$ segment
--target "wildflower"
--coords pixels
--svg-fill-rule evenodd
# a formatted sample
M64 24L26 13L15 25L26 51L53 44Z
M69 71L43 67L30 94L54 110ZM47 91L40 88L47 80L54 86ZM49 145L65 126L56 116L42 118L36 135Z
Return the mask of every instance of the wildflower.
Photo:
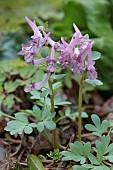
M50 55L47 60L47 65L48 63L47 70L50 72L54 72L56 69L55 63L56 65L55 56L55 52L54 47L53 45L51 51Z
M17 54L22 55L26 56L24 58L26 62L27 60L28 64L29 62L30 64L33 59L34 54L35 55L33 51L32 50L32 46L28 46L28 47L24 44L20 45L22 46L22 50Z
M54 48L58 51L60 46L61 46L60 42L56 42L49 37L47 39L48 44L52 46L54 46ZM44 33L43 31L44 37L46 35L45 31Z
M40 82L35 84L32 82L31 81L30 87L25 88L24 90L25 92L29 92L35 90L39 90L43 87L44 87L46 83L47 83L50 76L50 72L49 74L47 74L45 78Z
M92 53L91 48L88 53L88 57L87 66L87 75L90 80L93 80L97 78L97 73L94 66L95 63L96 62L92 60Z
M50 34L50 33L47 34L43 32L44 36L42 36L42 34L39 30L34 21L33 23L28 17L25 17L26 20L32 29L34 33L33 39L29 41L28 42L29 46L28 47L24 44L22 44L22 49L19 53L19 55L23 55L25 56L24 58L27 63L33 64L34 62L34 58L42 47L43 47L47 40Z
M25 17L26 20L32 29L34 33L33 39L29 41L28 42L28 46L27 46L24 44L22 44L22 49L19 53L20 55L24 55L24 59L25 59L27 63L29 63L33 65L37 65L41 64L45 62L47 63L47 65L46 69L50 72L54 72L56 69L56 62L60 64L61 68L66 69L66 68L70 68L74 73L80 76L82 75L85 70L87 70L87 77L92 80L97 78L97 74L96 70L94 66L95 62L92 59L92 47L94 43L94 42L90 40L88 35L83 36L82 34L76 25L74 23L73 25L75 32L72 37L71 41L68 43L65 41L63 37L61 37L61 42L56 42L50 38L50 31L47 35L46 32L44 30L40 31L36 25L35 21L33 22L27 17ZM37 54L39 51L45 44L47 44L51 45L52 49L51 48L50 56L44 57L46 58L34 59L34 58ZM28 91L36 88L35 84L31 83L30 87L25 91ZM60 52L60 57L59 55L58 60L55 60L55 50L59 52Z
M65 68L69 68L76 74L80 76L81 76L86 69L87 69L87 74L88 78L92 80L97 78L97 73L94 66L95 62L92 59L92 47L94 43L93 41L89 40L89 37L87 35L83 36L77 26L74 24L75 33L74 34L69 44L62 38L61 37L62 46L60 50L60 56L58 58L60 64L63 69Z
M42 62L47 62L48 58L48 57L44 58L43 58L35 60L32 61L32 65L38 65L44 63Z

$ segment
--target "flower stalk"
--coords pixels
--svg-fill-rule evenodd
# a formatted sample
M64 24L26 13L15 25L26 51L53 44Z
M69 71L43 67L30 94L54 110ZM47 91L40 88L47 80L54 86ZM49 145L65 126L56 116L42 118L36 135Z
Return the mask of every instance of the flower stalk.
M81 141L81 134L82 120L82 99L83 85L84 79L84 75L83 73L80 81L79 93L78 104L78 115L79 113L78 120L78 140Z
M54 93L51 80L50 77L48 80L49 88L51 91L50 99L51 101L51 110L53 114L55 112L54 105ZM56 129L54 129L53 132L53 147L55 151L57 148L57 138ZM55 122L55 116L53 119L53 122Z

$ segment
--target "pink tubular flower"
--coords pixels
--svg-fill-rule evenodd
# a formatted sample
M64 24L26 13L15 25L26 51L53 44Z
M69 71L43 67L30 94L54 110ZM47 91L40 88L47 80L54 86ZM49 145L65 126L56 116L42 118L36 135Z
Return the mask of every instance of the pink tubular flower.
M27 63L33 64L34 62L34 58L42 47L43 47L47 40L50 34L51 33L46 34L43 30L44 37L43 37L41 32L39 30L34 21L33 23L28 17L25 17L26 20L32 29L34 33L33 39L29 41L28 42L29 46L27 47L26 45L22 44L22 50L17 54L22 55L24 55L24 58Z
M88 35L83 36L77 26L74 23L73 27L74 25L75 32L69 44L62 38L61 37L62 47L60 44L61 49L60 50L60 56L58 57L59 63L60 63L62 68L69 68L76 74L80 76L82 75L86 68L87 70L87 74L88 78L92 80L97 78L97 73L94 66L95 62L92 59L92 47L94 43L93 41L89 40L89 39Z
M73 25L75 32L72 37L69 43L67 43L63 37L61 37L61 41L56 42L50 38L50 32L46 34L47 33L43 31L45 30L40 31L35 22L31 21L28 17L25 17L26 20L30 27L32 28L34 35L32 40L28 41L28 46L27 46L24 44L22 44L22 49L19 53L20 55L24 55L24 58L26 62L31 64L34 65L38 65L44 63L45 61L47 65L46 69L50 72L55 72L56 68L56 63L58 63L62 69L66 69L67 68L71 69L74 73L80 76L82 75L85 70L87 71L87 75L88 79L92 80L97 78L97 74L96 70L94 66L95 63L92 58L92 47L94 43L94 42L90 40L88 35L83 36L78 27L74 24ZM35 60L34 58L38 53L41 48L45 45L46 45L49 44L52 48L49 56L43 56L46 58L42 58ZM31 89L36 89L36 87L40 87L40 83L43 84L43 81L37 84L31 83L30 87L26 88L26 92L33 90ZM59 52L60 53L59 57L55 58L55 50Z
M81 49L80 47L81 47L80 43L81 41L82 35L78 28L76 28L78 27L74 25L74 27L76 31L76 33L74 33L74 35L71 40L69 44L62 38L61 39L62 43L62 47L60 51L61 53L60 57L57 59L59 59L59 63L60 63L62 68L71 68L71 66L72 60L77 58L79 54Z
M97 78L97 73L94 66L95 62L95 61L92 60L92 53L91 48L88 53L88 59L87 64L87 68L88 72L87 70L87 75L90 80L93 80Z
M71 67L71 68L76 75L77 73L80 77L83 73L83 72L86 68L86 57L88 56L91 58L92 58L91 54L90 57L89 55L89 51L90 53L93 43L92 41L91 44L90 42L84 50L82 50L82 51L78 56L76 59L72 60ZM93 60L92 62L92 59L90 59L91 62L89 63L93 65L94 64Z
M40 38L38 37L42 38L42 34L41 33L36 25L35 21L33 22L26 16L25 18L28 23L32 29L34 33L34 39L36 38Z
M47 70L50 72L54 72L56 69L55 63L56 65L55 56L55 52L54 47L53 45L51 51L50 55L47 60L48 66L47 65Z
M47 62L47 58L48 60L47 56L46 58L43 58L35 60L32 61L32 65L38 65L44 63L42 62Z
M49 37L47 39L48 44L52 46L51 47L55 46L54 47L58 52L61 45L60 42L56 42ZM44 37L46 35L45 31L44 33L43 31Z
M30 87L24 89L25 92L29 92L35 90L39 90L43 87L44 87L48 80L50 76L50 72L49 74L47 74L45 78L40 82L35 84L31 82Z

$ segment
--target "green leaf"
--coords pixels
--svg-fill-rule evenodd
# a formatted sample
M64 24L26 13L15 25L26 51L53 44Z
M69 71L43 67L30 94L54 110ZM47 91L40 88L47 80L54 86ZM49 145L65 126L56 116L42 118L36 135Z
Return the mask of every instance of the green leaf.
M30 94L33 95L29 98L32 99L40 99L41 92L37 91L31 91Z
M106 166L105 165L97 166L89 164L85 164L80 166L77 165L73 166L73 170L80 170L78 169L82 170L82 169L79 168L83 168L83 170L87 170L91 169L92 170L98 170L96 169L101 170L111 170Z
M103 120L101 126L101 128L103 133L106 132L109 126L109 122L107 120Z
M44 170L44 167L40 159L35 155L31 154L28 158L27 160L28 168L30 170Z
M29 122L27 118L27 117L24 116L23 113L19 112L15 114L16 119L19 121L24 123L25 124L29 124Z
M110 151L110 154L113 153L113 143L111 143L106 149L105 154L109 153Z
M68 101L62 101L60 102L55 102L55 105L58 105L56 106L61 105L70 105L72 103Z
M91 150L91 146L90 142L86 142L88 143L85 143L83 147L84 155L84 156L88 157L89 153L90 155Z
M79 162L80 160L80 164L84 164L85 163L87 158L90 154L91 148L91 144L88 142L83 145L81 142L77 141L73 143L71 143L69 144L70 148L68 148L72 151L64 151L60 153L64 156L62 159L68 161L68 160L72 160L76 162Z
M52 130L54 130L56 128L56 124L52 121L44 121L44 125L45 125L47 129Z
M44 122L39 122L37 126L37 130L40 132L42 132L44 129Z
M103 83L99 80L95 79L97 80L94 80L86 79L85 82L94 86L98 85L97 86L103 85Z
M62 87L62 83L60 82L57 82L53 83L52 87L53 85L53 89L54 91Z
M96 147L97 148L93 148L96 153L97 153L97 157L96 158L100 165L102 164L103 160L110 160L108 161L113 162L113 145L112 147L113 144L110 144L109 146L110 140L110 136L102 136L99 142L99 140L96 140L96 145L95 143ZM93 163L93 160L92 163L94 164L96 163ZM94 155L91 156L94 157Z
M56 113L54 112L55 113L51 113L47 115L46 119L43 119L47 121L50 120L55 117Z
M107 155L109 156L104 156L104 158L108 160L112 163L113 163L113 155Z
M53 73L52 78L57 80L62 78L67 74L60 74L58 75L54 74Z
M66 117L70 118L73 122L74 122L77 117L78 117L79 113L77 112L71 113L71 111L69 107L68 107L65 112ZM82 112L81 114L82 118L87 118L88 116L89 115L85 112Z
M8 122L6 128L5 126L5 130L10 132L11 135L18 134L22 134L23 130L26 134L28 134L32 133L33 129L32 130L32 125L30 124L29 123L28 119L22 114L24 113L19 112L15 114L15 118L17 119Z
M102 150L98 150L97 155L97 161L100 163L98 164L102 164L103 158L103 151Z
M32 127L28 126L27 125L24 129L24 132L27 134L31 134L33 130Z
M92 54L92 56L93 60L97 60L101 57L101 53L97 51L93 51Z
M76 165L74 167L73 165L73 170L87 170L87 168Z
M41 98L43 98L49 95L50 94L51 96L51 90L48 89L43 91L42 92L40 95Z
M20 69L19 73L21 77L26 79L31 77L36 71L36 68L32 66L28 66L30 67L25 67Z
M3 100L3 104L8 108L10 109L10 107L11 109L14 103L14 97L12 93L11 95L9 95Z
M100 136L107 131L107 130L109 126L109 124L107 120L102 121L102 123L100 122L100 118L96 115L94 113L91 117L92 121L93 121L94 125L88 124L85 125L85 128L90 131L93 131L94 134L98 136Z
M101 125L99 116L96 115L96 114L93 114L91 117L92 120L95 126L96 126L99 130Z
M72 160L76 162L82 161L80 162L84 163L85 162L85 158L81 156L75 155L74 153L67 151L62 151L61 153L64 157L61 159L65 161Z
M71 110L70 107L67 107L67 109L65 111L66 116L71 114Z
M20 82L17 80L13 82L12 81L6 82L4 83L4 87L7 92L10 93L10 92L14 92L16 88L20 85Z
M72 82L70 78L70 76L66 75L64 78L64 84L67 86L65 87L72 88Z
M42 112L42 118L40 119L45 120L49 114L51 114L50 108L48 108Z
M89 168L94 168L94 165L89 164L85 164L83 165L82 166L82 167L87 168L89 170Z
M33 108L34 116L39 120L41 120L42 114L40 108L36 105L34 105Z
M88 124L86 124L85 127L87 130L92 131L96 131L97 129L94 125Z
M30 123L29 126L31 127L35 127L33 128L37 127L37 123Z
M91 162L91 164L98 165L99 165L99 163L94 155L90 153L88 157L88 158Z
M88 114L86 112L82 112L81 114L82 118L88 118ZM79 116L79 113L78 112L74 112L73 115L77 117Z
M77 141L73 143L68 144L70 145L70 147L71 151L75 153L77 155L83 155L83 146L81 142Z

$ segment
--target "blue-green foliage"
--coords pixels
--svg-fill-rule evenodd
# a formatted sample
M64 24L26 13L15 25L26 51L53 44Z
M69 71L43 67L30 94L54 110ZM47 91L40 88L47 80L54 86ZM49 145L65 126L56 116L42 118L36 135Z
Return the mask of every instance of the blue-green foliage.
M91 117L92 121L93 121L94 125L90 124L86 124L85 127L86 129L93 132L93 134L97 135L98 136L102 136L104 132L105 133L106 132L109 126L109 122L107 120L103 120L101 124L100 119L97 115L93 114Z
M75 165L73 166L73 170L98 170L96 169L103 170L111 170L113 169L113 165L112 167L108 167L104 162L105 161L109 161L112 165L113 161L113 143L110 144L110 138L109 134L112 132L113 126L106 120L102 121L102 123L100 122L100 118L96 115L93 114L92 117L91 117L94 124L95 125L90 124L86 124L85 126L87 130L92 131L95 135L100 136L100 139L95 141L95 147L92 147L91 149L91 144L88 142L84 144L80 143L82 142L77 141L73 143L70 143L69 151L64 151L60 153L64 156L63 157L62 159L66 161L71 160L72 160L75 162L80 162L81 165ZM107 134L107 136L103 135L108 129L110 133ZM96 154L93 153L95 152Z

